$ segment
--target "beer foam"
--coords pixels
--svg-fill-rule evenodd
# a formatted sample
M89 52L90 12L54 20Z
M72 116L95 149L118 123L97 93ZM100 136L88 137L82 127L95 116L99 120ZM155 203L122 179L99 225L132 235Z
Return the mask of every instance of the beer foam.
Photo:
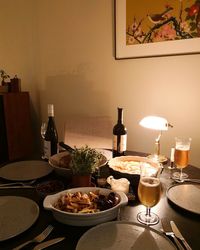
M177 150L188 151L190 150L190 145L176 145L176 148Z
M160 180L158 178L152 177L142 177L140 181L144 186L151 187L155 187L160 185Z

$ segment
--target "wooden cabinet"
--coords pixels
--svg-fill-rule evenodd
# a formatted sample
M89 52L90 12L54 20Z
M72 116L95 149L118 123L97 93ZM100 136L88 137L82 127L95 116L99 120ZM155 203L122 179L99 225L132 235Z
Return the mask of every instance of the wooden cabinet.
M0 162L12 161L25 158L31 155L33 148L33 134L31 122L29 92L20 92L18 93L1 93L0 96Z

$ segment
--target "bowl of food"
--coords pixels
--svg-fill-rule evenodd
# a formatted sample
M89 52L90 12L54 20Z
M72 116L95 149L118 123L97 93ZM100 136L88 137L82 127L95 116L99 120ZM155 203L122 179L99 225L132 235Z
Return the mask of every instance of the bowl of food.
M49 164L58 175L64 177L71 177L72 175L71 164L70 166L71 160L71 153L67 151L63 151L50 157L49 162Z
M109 189L93 187L85 187L81 188L76 188L65 190L53 195L46 196L43 202L43 205L45 209L52 211L54 218L58 221L64 224L76 226L90 226L94 225L115 219L117 217L120 207L125 205L128 203L128 199L126 195L122 192L114 192Z
M148 168L149 174L150 175L156 172L159 167L160 169L160 163L152 161L152 160L146 157L136 156L119 156L121 157L116 157L109 160L108 165L110 169L112 176L117 179L121 178L125 178L129 180L132 186L133 186L137 187L139 182L140 174L140 169L144 166Z
M72 158L71 153L68 151L64 151L50 157L49 162L49 164L59 176L71 178L72 174L72 161L71 163ZM101 154L101 157L98 164L97 163L97 168L99 168L105 165L108 161L105 155Z

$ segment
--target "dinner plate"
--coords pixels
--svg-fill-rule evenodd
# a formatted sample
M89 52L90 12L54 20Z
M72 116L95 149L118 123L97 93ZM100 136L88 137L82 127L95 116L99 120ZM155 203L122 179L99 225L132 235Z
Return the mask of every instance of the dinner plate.
M160 249L167 250L176 249L173 243L165 236L161 233L152 228L136 223L131 222L119 221L110 222L101 224L90 229L80 238L76 247L76 250L103 250L101 249L108 250L147 250L156 250Z
M17 181L26 181L35 179L40 178L47 175L54 170L49 166L48 162L36 160L32 160L30 161L20 161L7 164L0 168L0 177L1 177L8 180Z
M32 226L37 219L39 215L39 208L37 204L32 200L24 197L16 196L1 196L0 199L0 241L3 241L11 238L20 234Z
M171 186L168 188L166 193L167 197L171 202L180 207L188 211L198 214L200 214L200 184L186 183L188 184L182 183L184 184L179 184Z

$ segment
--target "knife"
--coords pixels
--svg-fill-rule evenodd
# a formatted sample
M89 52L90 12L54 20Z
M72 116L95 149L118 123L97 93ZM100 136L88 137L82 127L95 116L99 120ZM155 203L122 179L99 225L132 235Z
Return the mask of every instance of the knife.
M166 234L166 235L171 237L172 238L173 238L175 244L177 248L177 249L181 250L185 250L184 249L183 247L177 238L176 237L174 233L173 231L172 233L172 229L168 221L169 220L163 219L161 219L162 228L164 228L160 230Z
M65 239L65 237L58 237L60 238L55 238L44 242L39 244L32 249L34 250L41 250L48 247L61 241Z
M188 250L192 250L192 249L186 241L179 230L174 222L175 221L170 221L171 226L174 233L176 237L180 239L186 248Z

